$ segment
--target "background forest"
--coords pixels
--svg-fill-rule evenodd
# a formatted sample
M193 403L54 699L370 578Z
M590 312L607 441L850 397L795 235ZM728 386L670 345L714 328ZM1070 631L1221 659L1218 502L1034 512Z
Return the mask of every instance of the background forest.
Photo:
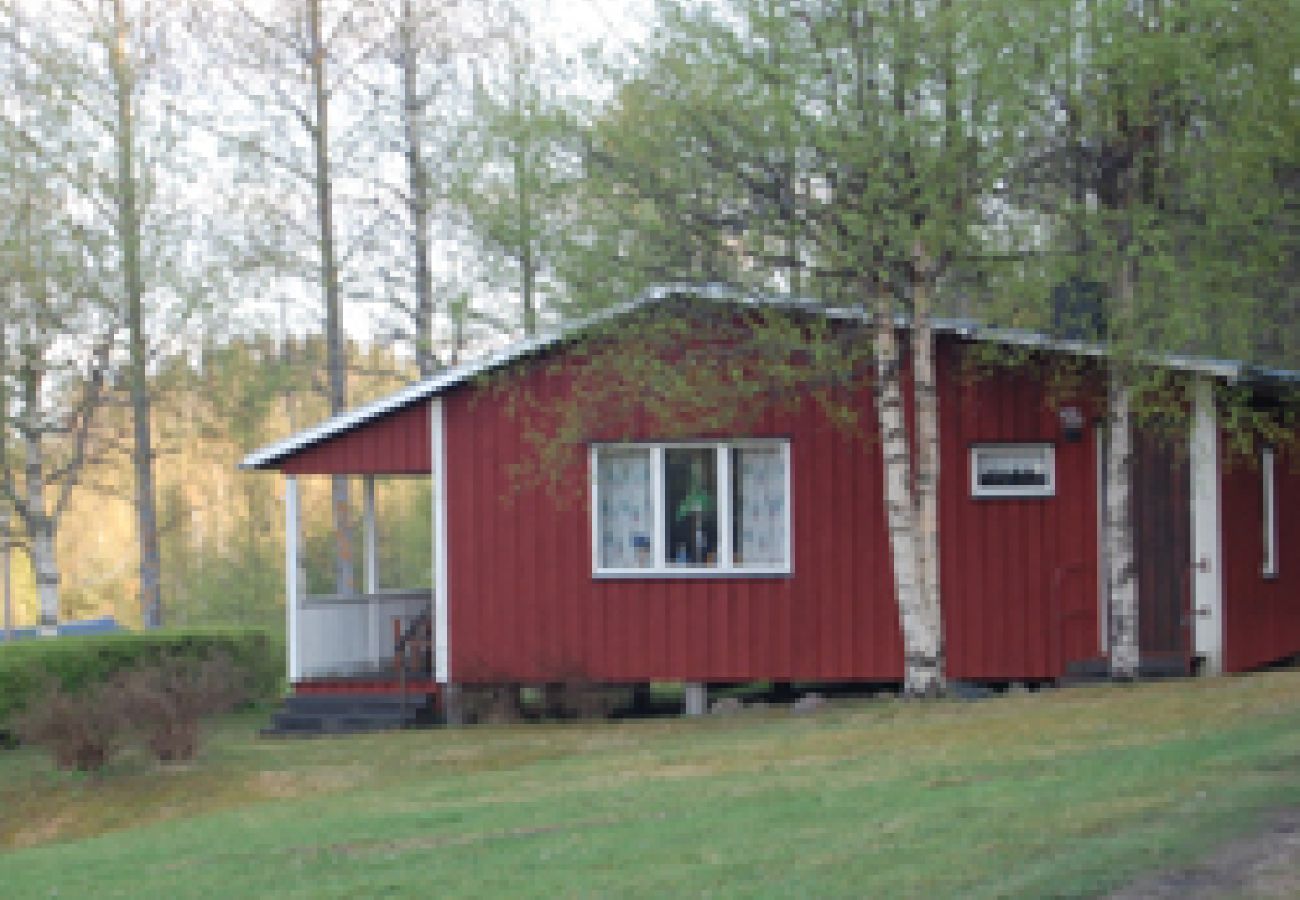
M283 539L278 479L234 469L243 452L496 347L668 281L718 282L889 314L954 315L1108 342L1118 360L1158 351L1246 359L1266 367L1300 368L1300 292L1296 292L1300 20L1294 0L672 0L657 3L523 0L0 0L0 437L0 516L13 547L14 625L109 614L130 625L235 623L282 627ZM308 478L304 500L310 590L347 593L358 584L356 487ZM429 581L429 485L415 479L380 485L381 584L415 588Z

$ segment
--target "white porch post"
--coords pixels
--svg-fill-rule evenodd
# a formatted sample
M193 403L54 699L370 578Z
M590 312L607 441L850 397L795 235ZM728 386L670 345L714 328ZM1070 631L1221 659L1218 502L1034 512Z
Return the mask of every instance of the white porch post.
M365 476L363 480L363 520L364 542L364 589L367 594L372 594L378 591L377 529L375 480L373 476Z
M373 663L377 663L381 656L381 623L379 619L380 611L375 596L378 590L377 527L375 481L374 475L366 475L363 480L363 522L364 592L368 598L366 616L369 654Z
M1194 415L1191 429L1192 535L1193 595L1192 600L1194 652L1204 660L1202 671L1206 674L1217 674L1222 671L1223 632L1223 595L1221 538L1222 532L1220 504L1220 468L1216 403L1211 380L1203 379L1196 384Z
M299 609L301 588L300 579L299 520L299 497L297 479L293 476L285 478L285 510L286 518L285 531L286 629L288 676L291 683L300 679L301 673L299 622Z
M448 534L445 411L442 399L435 397L430 402L431 440L433 563L433 645L435 678L439 684L448 685L451 681L448 578Z

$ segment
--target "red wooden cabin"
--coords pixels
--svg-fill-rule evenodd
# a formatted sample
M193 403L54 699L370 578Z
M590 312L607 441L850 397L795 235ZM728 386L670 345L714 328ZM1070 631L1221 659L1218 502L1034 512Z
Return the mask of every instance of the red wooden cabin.
M392 683L393 631L427 614L429 690L480 683L545 683L578 677L595 682L899 682L903 660L882 501L882 471L869 383L852 399L864 411L856 431L838 427L816 403L789 410L759 410L743 433L667 438L652 430L599 436L567 458L569 495L521 483L511 472L531 452L526 424L504 399L516 388L565 403L564 380L536 361L565 366L579 333L527 342L480 364L459 367L247 456L244 468L277 470L286 477L288 535L297 535L297 479L306 476L413 476L433 479L433 591L392 594L374 590L373 503L367 502L368 590L364 596L318 601L303 594L295 539L287 542L290 679L299 692L346 689L363 672L365 690ZM950 678L982 682L1043 681L1105 665L1108 601L1101 549L1102 411L1091 397L1063 395L1046 386L1042 370L1058 357L1095 362L1095 350L1030 336L937 322L941 463L940 537L947 671ZM1195 397L1190 426L1170 439L1140 438L1134 480L1143 666L1151 672L1238 672L1300 653L1300 461L1278 450L1233 451L1216 417L1215 384L1244 381L1251 372L1236 363L1168 359ZM1029 347L1026 363L971 376L966 360L990 341ZM614 312L620 316L676 296L665 288ZM1273 372L1265 382L1300 384L1300 373Z

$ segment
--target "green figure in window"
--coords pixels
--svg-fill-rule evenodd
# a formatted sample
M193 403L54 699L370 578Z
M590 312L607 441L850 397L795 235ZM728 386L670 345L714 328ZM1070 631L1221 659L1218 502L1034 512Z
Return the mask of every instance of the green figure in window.
M692 460L690 472L690 488L677 506L675 521L679 523L688 518L693 519L694 531L694 550L689 560L677 559L680 562L702 563L706 561L706 540L704 528L704 517L714 511L714 499L703 485L703 469L700 460Z

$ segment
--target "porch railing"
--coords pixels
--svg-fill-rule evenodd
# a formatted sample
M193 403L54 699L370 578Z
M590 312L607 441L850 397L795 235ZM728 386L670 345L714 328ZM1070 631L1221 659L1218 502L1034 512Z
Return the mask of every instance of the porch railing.
M299 678L353 675L392 668L395 650L393 643L393 620L401 619L403 631L409 623L431 609L432 592L428 590L385 590L370 594L348 595L319 595L304 597L297 615Z

